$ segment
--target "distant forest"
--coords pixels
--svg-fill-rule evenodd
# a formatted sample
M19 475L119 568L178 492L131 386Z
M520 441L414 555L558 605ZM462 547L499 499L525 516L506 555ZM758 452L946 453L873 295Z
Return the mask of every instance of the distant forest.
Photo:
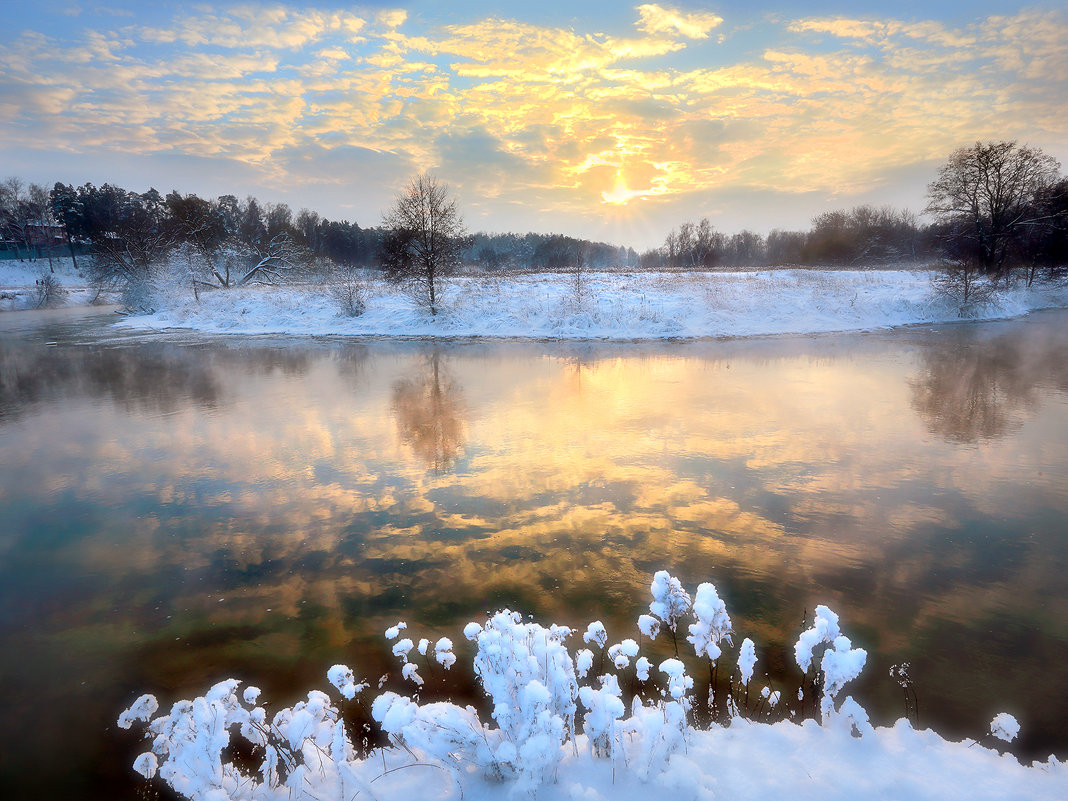
M288 205L226 195L213 199L175 192L164 195L153 189L140 193L110 184L75 186L58 182L50 189L9 177L0 184L0 250L5 258L41 258L66 252L76 256L119 242L136 257L151 261L158 250L182 240L212 251L229 242L236 248L264 251L270 242L283 236L309 256L350 268L381 269L390 232L382 226L363 227L353 221L328 219L306 208L294 214ZM853 266L933 259L937 245L930 226L920 226L909 211L861 206L817 215L809 231L773 231L766 236L746 230L731 235L715 230L708 219L683 223L669 234L663 246L640 253L631 248L557 234L481 232L465 236L460 253L463 267L483 271L560 271L620 268L702 270L787 264Z

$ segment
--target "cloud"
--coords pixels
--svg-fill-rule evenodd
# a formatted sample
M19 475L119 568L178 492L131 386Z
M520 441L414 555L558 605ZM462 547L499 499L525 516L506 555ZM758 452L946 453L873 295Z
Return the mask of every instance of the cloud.
M650 34L671 33L694 39L705 39L711 30L721 25L724 20L718 15L708 12L685 13L674 9L666 8L656 4L644 4L637 7L639 21L635 24L639 29Z
M646 3L633 11L634 36L617 36L514 19L476 18L452 25L432 25L399 9L358 14L273 5L184 12L165 23L133 24L114 30L87 24L71 39L29 30L0 47L0 107L9 123L1 135L5 144L74 151L84 148L148 157L157 154L217 157L256 166L271 187L311 181L322 187L360 171L344 165L389 161L390 167L365 173L368 181L393 182L396 170L441 167L468 197L523 202L576 226L600 225L604 201L638 200L647 214L723 207L714 198L777 190L834 198L867 193L916 164L934 163L959 144L982 137L1015 138L1068 151L1061 110L1068 95L1068 22L1063 12L1024 11L950 27L940 21L814 17L763 25L760 49L730 60L718 54L715 67L700 66L710 32L726 24L717 16ZM395 187L371 185L387 202Z

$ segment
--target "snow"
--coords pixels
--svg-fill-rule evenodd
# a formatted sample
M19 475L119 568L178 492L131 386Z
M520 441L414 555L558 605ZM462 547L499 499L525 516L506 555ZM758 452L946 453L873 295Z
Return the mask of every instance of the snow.
M651 340L795 334L875 329L922 323L956 322L962 318L959 305L933 290L933 271L892 269L827 270L790 268L740 272L692 273L605 272L586 274L581 298L574 295L572 276L557 274L490 275L455 277L443 283L440 312L433 316L404 290L370 273L364 279L365 312L357 317L342 316L329 284L254 285L228 290L202 290L197 300L186 285L156 290L155 313L124 318L122 325L151 330L181 328L213 333L415 337ZM999 291L994 301L964 310L967 319L1013 318L1041 308L1068 307L1068 286L1063 282L1039 283L1029 290L1020 283ZM35 283L49 267L47 262L4 261L0 263L0 310L35 308L38 301ZM64 305L88 305L96 294L68 259L54 259L56 277L65 291Z
M612 646L608 650L608 655L617 669L622 670L629 666L630 662L630 658L637 656L639 651L639 647L636 641L628 638Z
M742 642L739 652L738 664L742 682L747 688L751 680L757 659L755 652L755 645L753 641L747 637Z
M1010 742L1017 737L1020 731L1020 725L1013 715L1003 712L995 716L990 725L990 731L993 736L1006 742Z
M672 631L675 631L679 618L690 610L691 599L688 593L682 588L681 583L677 578L670 576L665 570L655 572L651 588L653 599L649 606L650 612Z
M156 698L149 694L144 694L137 699L133 704L122 713L118 719L117 724L121 729L130 729L133 723L140 721L146 721L150 720L152 715L158 710L158 704Z
M817 605L815 618L812 627L802 633L795 647L795 658L798 665L803 671L807 671L813 658L813 650L821 643L829 643L839 636L839 623L838 616L824 605Z
M642 634L654 641L659 633L660 625L660 621L651 615L644 614L639 616L638 621L638 627Z
M335 686L343 697L350 700L369 686L366 682L357 683L352 669L342 664L338 664L331 667L327 673L328 682ZM247 688L244 694L244 699L247 703L254 704L259 697L260 691L256 688Z
M719 645L725 638L729 641L732 626L723 601L719 598L715 586L710 583L702 583L698 588L693 604L693 614L697 621L689 626L690 635L686 638L694 647L698 656L705 656L714 661L722 654ZM654 598L656 591L654 582Z
M929 730L915 730L905 718L889 727L873 728L863 707L850 696L835 707L835 696L864 667L865 653L841 633L838 615L821 605L811 628L799 638L796 655L810 666L819 646L825 691L821 719L760 721L735 708L730 719L699 730L690 721L693 681L682 658L663 659L652 693L635 695L627 708L620 682L628 667L579 683L578 661L588 670L593 656L587 648L575 660L566 642L573 634L567 627L526 622L519 613L504 609L464 629L476 645L473 671L492 704L492 722L482 720L474 708L441 701L424 703L388 690L373 700L370 713L392 744L358 757L332 698L317 690L269 718L256 693L233 678L216 683L202 697L175 702L168 713L151 720L159 705L152 695L142 695L119 718L120 727L144 720L151 748L134 759L133 770L147 778L155 776L189 799L278 801L305 798L338 801L359 796L375 799L408 797L474 801L597 799L635 801L668 791L676 799L738 798L798 801L1027 799L1037 801L1068 797L1068 769L1054 757L1030 766L971 740L952 742ZM719 594L698 591L692 614L706 620L728 617ZM253 746L258 768L235 766L229 750L236 731ZM337 664L326 675L343 698L352 698L353 671ZM1021 724L1003 712L992 720L990 733L1007 741L1017 737ZM652 583L655 596L666 600L686 592L665 572ZM756 646L747 638L739 649L743 674L752 674ZM610 649L628 659L638 654L639 645L628 637ZM649 659L641 655L634 664L640 679L648 681ZM764 687L760 695L774 707L780 694ZM451 654L452 643L443 637L434 650ZM595 642L605 627L591 626Z
M586 631L583 635L584 642L597 645L602 648L607 644L607 633L605 627L601 621L593 621L588 626Z
M446 637L441 637L435 645L435 659L448 671L456 661L456 657L453 651L453 645L452 640Z
M359 317L342 317L328 285L260 286L201 292L198 302L186 287L159 294L155 314L126 318L123 324L143 329L188 328L212 333L375 336L641 340L791 334L875 329L921 323L955 322L961 319L959 305L933 291L932 272L920 270L829 270L782 269L751 272L697 273L589 273L581 299L573 295L570 277L556 274L458 277L445 283L440 311L435 317L399 288L375 278L366 279L366 311ZM968 319L992 319L1018 316L1039 308L1068 306L1068 289L1063 282L1038 284L1030 291L1019 283L999 293L996 301L966 310Z
M36 283L45 275L50 274L57 280L64 295L59 304L67 306L86 305L92 302L98 293L90 285L81 270L75 270L71 258L53 258L51 269L47 258L34 261L0 260L0 311L22 310L37 308L40 299ZM80 268L88 262L83 258L79 263ZM113 300L109 294L108 299Z

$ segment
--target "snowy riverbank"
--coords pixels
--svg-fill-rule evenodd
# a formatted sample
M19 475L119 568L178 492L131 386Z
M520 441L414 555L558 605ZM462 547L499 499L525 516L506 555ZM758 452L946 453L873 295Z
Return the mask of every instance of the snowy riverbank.
M146 721L151 747L134 760L134 769L149 779L158 776L184 797L209 801L372 798L462 799L476 801L534 798L545 801L638 801L663 792L680 801L716 798L831 801L1061 799L1068 796L1068 768L1054 757L1029 767L992 746L1015 739L1020 726L1010 714L998 713L979 741L950 742L903 719L889 728L873 728L863 707L842 690L863 671L868 654L845 637L835 613L821 605L793 649L803 682L772 692L762 677L761 654L749 638L735 642L727 609L712 583L701 583L693 597L664 570L653 576L650 613L637 619L642 643L677 632L681 658L646 658L634 638L613 642L599 620L583 631L525 621L519 613L502 611L463 629L474 648L473 672L491 702L492 720L481 718L474 707L419 698L432 693L420 673L431 679L456 664L453 641L443 636L434 644L400 622L385 632L408 686L403 692L377 692L342 664L327 671L331 693L312 690L304 701L270 714L259 690L231 679L217 683L200 698L178 701L160 716L156 697L143 694L117 720L121 729ZM705 674L731 677L718 691L730 715L727 725L694 728L695 686ZM358 758L354 746L368 729L350 718L357 698L392 744ZM250 744L258 766L230 762L234 753L247 753ZM594 679L594 663L608 671ZM819 704L819 722L808 717ZM230 743L247 741L234 752Z
M71 257L49 259L43 258L34 261L0 260L0 311L16 311L40 308L46 305L65 306L79 306L91 304L100 294L91 286L81 270L75 269ZM58 294L46 298L40 284L41 280L50 274L57 282Z
M357 317L343 317L329 286L308 285L201 291L197 301L185 287L160 296L156 314L128 317L122 324L145 329L184 328L216 333L261 334L578 339L649 339L745 336L861 330L961 320L958 305L933 291L930 272L914 270L873 270L853 271L785 269L750 272L681 274L645 273L594 273L583 276L581 288L570 275L548 274L454 278L445 284L439 312L433 317L401 290L378 279L364 282L365 312ZM994 319L1018 316L1040 308L1068 306L1068 287L1062 282L1028 289L1021 284L999 293L996 301L967 309L967 319Z

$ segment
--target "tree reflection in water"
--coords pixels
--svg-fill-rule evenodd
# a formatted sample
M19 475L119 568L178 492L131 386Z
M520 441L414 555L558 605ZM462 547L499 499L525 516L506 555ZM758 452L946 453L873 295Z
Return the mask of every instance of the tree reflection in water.
M1051 383L1059 389L1068 389L1068 345L1061 339L1049 336L1025 337L1014 331L991 337L982 335L982 331L969 327L952 332L942 344L923 349L922 374L910 381L911 405L924 421L929 431L952 443L967 443L1000 438L1016 430L1037 410L1040 386L1048 387Z
M462 389L443 366L441 352L435 348L423 361L419 375L397 381L393 386L392 407L401 439L408 444L429 469L436 473L448 473L466 444L465 423L466 408Z

